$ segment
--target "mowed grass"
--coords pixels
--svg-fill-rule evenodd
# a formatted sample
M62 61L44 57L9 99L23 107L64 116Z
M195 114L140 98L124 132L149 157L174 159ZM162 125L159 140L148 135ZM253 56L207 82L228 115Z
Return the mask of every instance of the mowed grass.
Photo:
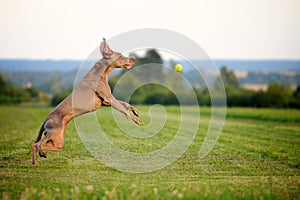
M7 199L300 199L300 193L300 110L293 110L229 108L223 131L216 146L204 160L198 157L200 148L210 120L210 108L200 108L201 112L200 124L194 141L183 155L173 163L160 170L149 173L132 174L118 171L99 162L87 151L76 132L74 121L70 124L66 132L65 145L62 151L48 153L48 159L39 158L39 166L31 166L31 145L35 139L41 124L52 108L0 106L0 133L1 137L0 146L0 199ZM116 125L112 116L110 108L101 107L97 112L98 119L101 127L116 146L134 152L150 152L161 148L172 140L178 130L180 119L179 107L166 107L168 117L164 129L153 137L145 139L133 138L122 133ZM139 106L142 116L146 123L150 121L148 114L149 106ZM129 119L127 123L132 123Z

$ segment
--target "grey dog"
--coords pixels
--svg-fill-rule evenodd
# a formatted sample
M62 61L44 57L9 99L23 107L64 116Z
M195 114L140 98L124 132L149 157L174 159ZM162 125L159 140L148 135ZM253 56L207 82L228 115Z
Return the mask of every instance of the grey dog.
M63 100L46 118L41 127L36 140L34 144L32 144L32 164L37 164L37 151L40 157L48 157L43 151L59 151L64 145L64 139L66 128L73 118L86 113L94 111L102 105L111 106L122 113L128 118L133 120L137 124L144 125L143 121L135 117L140 115L139 111L136 108L125 102L117 100L111 93L111 90L108 83L108 74L115 68L131 68L135 61L134 58L125 57L120 53L112 51L104 38L100 45L100 51L103 56L103 58L96 62L93 67L84 77L70 95ZM133 112L134 116L129 112L129 110ZM43 132L45 136L42 138Z

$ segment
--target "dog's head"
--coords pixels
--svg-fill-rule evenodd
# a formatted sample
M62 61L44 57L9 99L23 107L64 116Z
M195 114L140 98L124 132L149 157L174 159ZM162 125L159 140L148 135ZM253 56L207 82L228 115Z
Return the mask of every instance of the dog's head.
M121 53L115 52L111 50L108 44L105 39L104 37L103 40L100 45L100 51L103 56L103 58L108 60L112 63L111 64L109 64L115 68L131 68L135 61L135 59L133 58L123 56Z

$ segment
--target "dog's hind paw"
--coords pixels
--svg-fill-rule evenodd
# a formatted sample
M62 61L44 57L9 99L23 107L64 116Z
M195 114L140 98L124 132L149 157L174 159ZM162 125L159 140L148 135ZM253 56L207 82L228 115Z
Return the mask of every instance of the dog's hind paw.
M39 156L45 158L47 158L47 154L46 154L43 152L39 152Z
M36 161L32 161L32 165L37 165L39 163Z

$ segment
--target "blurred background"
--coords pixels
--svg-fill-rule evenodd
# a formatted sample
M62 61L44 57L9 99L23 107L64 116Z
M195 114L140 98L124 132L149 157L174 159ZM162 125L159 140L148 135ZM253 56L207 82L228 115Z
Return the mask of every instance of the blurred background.
M50 105L55 106L71 92L77 70L86 57L97 47L103 37L109 38L126 31L139 28L158 28L169 29L185 35L199 44L206 52L220 70L223 81L225 85L228 106L260 107L300 108L300 15L298 11L300 7L300 2L295 0L281 1L239 1L235 0L217 1L199 1L195 2L179 1L156 1L146 2L135 0L121 2L115 1L97 1L89 0L84 2L64 1L39 1L35 0L21 1L12 1L2 0L0 4L0 23L1 27L0 38L0 104L33 104L46 106ZM139 88L131 98L131 103L138 104L160 104L175 105L179 103L176 98L168 89L152 84ZM175 64L182 63L184 69L181 73L186 77L192 76L189 72L190 66L186 61L168 56L156 49L149 49L141 53L133 55L137 58L136 66L151 62L160 63L168 67L173 68ZM199 86L196 82L192 84L200 105L209 106L210 102L209 94L205 84ZM120 70L111 74L110 83L112 89L124 71ZM162 69L152 76L169 76Z

